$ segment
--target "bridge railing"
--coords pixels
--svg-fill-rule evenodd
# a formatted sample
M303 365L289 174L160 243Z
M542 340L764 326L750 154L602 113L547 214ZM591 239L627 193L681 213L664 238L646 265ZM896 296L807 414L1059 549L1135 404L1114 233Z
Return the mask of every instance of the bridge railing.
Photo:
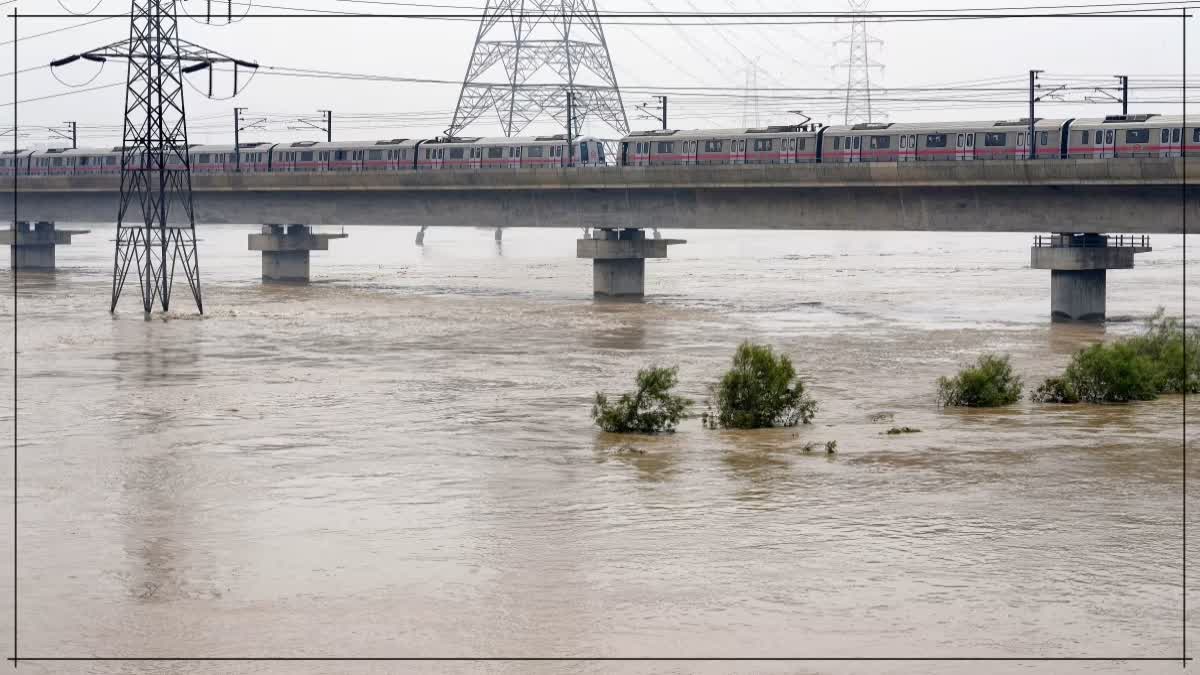
M1150 248L1150 239L1148 235L1127 235L1120 234L1095 236L1083 235L1076 236L1068 235L1035 235L1034 248L1075 247L1091 247L1098 248L1113 247Z

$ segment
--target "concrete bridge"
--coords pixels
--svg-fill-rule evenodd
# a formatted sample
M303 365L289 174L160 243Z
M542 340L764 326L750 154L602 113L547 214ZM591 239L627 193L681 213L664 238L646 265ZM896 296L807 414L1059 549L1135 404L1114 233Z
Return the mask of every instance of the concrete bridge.
M717 229L902 230L1095 233L1118 232L1145 234L1182 232L1180 185L1184 170L1182 158L1123 158L1119 159L665 167L620 167L581 169L208 175L193 175L197 224L305 223L311 225L364 225ZM93 223L113 220L119 184L115 175L22 178L19 220ZM1200 214L1200 158L1188 161L1189 219ZM0 209L11 213L11 194L0 195Z
M1052 314L1055 318L1092 320L1104 317L1105 270L1132 267L1132 254L1150 249L1147 241L1104 237L1108 234L1182 234L1186 207L1187 222L1200 223L1200 159L1115 157L1111 159L558 169L531 170L193 175L196 224L264 224L262 234L251 237L250 248L263 251L264 279L307 279L309 250L327 249L329 236L313 235L312 225L378 225L495 227L545 227L576 227L596 230L578 243L577 256L594 260L597 295L642 295L645 258L666 256L666 245L685 242L645 238L645 229L868 230L1054 233L1032 249L1031 267L1052 270ZM114 220L119 184L116 176L23 177L19 185L19 220L52 223L100 223ZM11 192L0 195L0 210L12 212Z

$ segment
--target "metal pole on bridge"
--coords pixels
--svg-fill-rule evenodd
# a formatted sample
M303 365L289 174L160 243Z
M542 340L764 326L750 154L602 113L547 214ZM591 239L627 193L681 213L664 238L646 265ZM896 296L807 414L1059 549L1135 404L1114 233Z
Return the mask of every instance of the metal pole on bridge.
M1038 74L1045 71L1040 70L1029 70L1029 129L1027 138L1029 149L1029 159L1035 159L1037 155L1037 148L1035 136L1035 89Z
M236 166L235 172L240 172L240 138L241 112L247 108L239 107L235 107L234 110L234 150Z

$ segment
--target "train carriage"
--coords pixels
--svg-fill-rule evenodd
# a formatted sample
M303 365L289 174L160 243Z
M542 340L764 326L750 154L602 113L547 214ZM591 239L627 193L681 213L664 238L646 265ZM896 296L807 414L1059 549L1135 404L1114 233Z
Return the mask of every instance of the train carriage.
M1200 128L1189 126L1185 128L1182 116L1171 116L1155 114L1140 114L1136 115L1111 115L1104 118L1074 120L1071 125L1066 153L1068 158L1077 159L1124 157L1181 157L1185 144L1189 151L1200 150Z
M52 148L33 152L30 161L29 175L40 176L73 175L74 158L70 153L70 148Z
M1037 146L1037 158L1053 159L1061 156L1063 128L1070 120L1037 119L1031 136L1027 119L1007 121L934 123L877 123L830 126L822 134L821 161L833 163L931 161L957 161L981 159L1025 159L1031 156L1031 142Z
M72 149L63 154L72 156L74 175L111 175L120 173L121 148L113 148L108 150L92 148L93 149Z
M416 166L418 170L530 169L567 167L571 162L566 134L535 137L495 137L439 139L422 142ZM574 167L606 166L603 142L589 136L581 136L571 140L574 151Z
M706 130L660 130L633 132L621 140L621 160L624 165L634 166L811 163L817 161L817 148L818 132L815 126L794 125L766 127Z
M412 169L417 146L421 141L404 138L384 139L386 140L317 143L313 146L322 170L335 171L396 171Z
M189 148L189 160L192 172L198 174L230 173L236 169L237 159L234 155L235 149L234 145L194 145Z
M28 175L30 158L33 152L32 150L16 150L18 151L7 150L0 153L0 176L13 176L15 171L17 175Z

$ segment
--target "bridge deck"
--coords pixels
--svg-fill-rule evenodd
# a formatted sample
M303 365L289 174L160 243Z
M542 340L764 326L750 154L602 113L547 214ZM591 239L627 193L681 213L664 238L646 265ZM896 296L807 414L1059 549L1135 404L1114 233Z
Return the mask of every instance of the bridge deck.
M1181 233L1183 158L1122 158L1118 159L671 167L619 167L588 169L194 175L196 223L522 227L654 227L676 229L839 229L1042 232ZM119 185L117 177L27 177L19 180L21 219L92 223L113 222ZM1200 160L1186 160L1188 219L1200 224ZM0 192L0 209L11 213L11 192Z

